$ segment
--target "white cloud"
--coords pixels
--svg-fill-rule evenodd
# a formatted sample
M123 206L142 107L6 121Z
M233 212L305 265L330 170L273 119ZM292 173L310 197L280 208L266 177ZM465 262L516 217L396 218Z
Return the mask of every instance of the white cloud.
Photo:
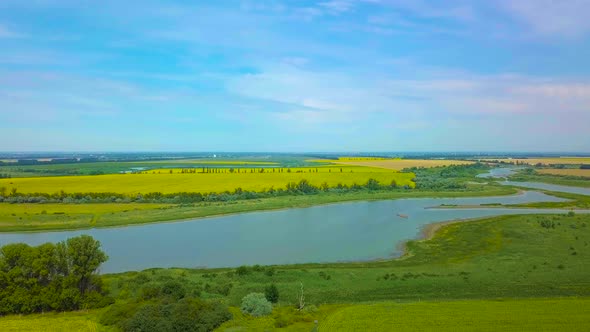
M542 35L576 37L590 33L590 0L564 0L560 1L548 0L503 0L502 3L504 9L515 18L525 24L535 32Z
M356 75L325 71L311 71L284 64L262 68L261 73L244 75L229 81L228 88L232 93L261 101L280 103L283 107L274 114L274 118L287 124L298 118L302 126L313 126L319 123L330 124L336 123L368 124L372 121L386 121L404 128L403 123L417 123L421 126L436 126L441 119L453 119L464 124L474 119L483 124L495 121L509 121L514 117L520 118L512 126L522 126L528 130L533 130L536 122L520 117L558 119L561 125L574 125L580 121L590 120L590 82L580 82L513 75L496 75L486 76L470 74L449 74L417 80L386 78L379 75ZM539 127L547 124L537 123Z
M323 8L327 11L332 14L336 14L343 13L349 11L353 8L353 1L351 0L330 0L332 1L321 2L317 5L322 8Z

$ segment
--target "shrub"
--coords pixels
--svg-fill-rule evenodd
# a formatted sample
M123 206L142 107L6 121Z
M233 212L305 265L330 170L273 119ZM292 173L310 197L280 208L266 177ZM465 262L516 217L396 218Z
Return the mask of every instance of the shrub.
M272 304L266 299L264 294L260 293L250 293L242 299L241 309L243 313L251 315L257 317L269 315L272 311Z
M275 269L272 267L270 267L266 269L265 274L265 275L270 277L274 275L275 273Z
M100 322L104 325L114 325L125 331L138 331L177 332L184 331L188 332L193 331L211 331L232 317L226 306L218 302L208 302L195 298L186 298L172 303L165 300L158 302L146 304L142 303L127 303L123 305L114 305L101 316Z
M154 298L157 298L160 294L161 290L160 286L156 284L148 283L143 286L140 291L140 298L146 300Z
M177 300L183 298L185 295L185 290L182 285L178 282L174 281L168 281L162 286L161 293L165 295L169 296Z
M279 292L277 287L273 284L272 284L265 288L265 297L269 302L273 303L277 303L279 299Z
M236 273L240 276L242 276L246 275L250 273L250 269L246 266L241 266L236 269Z

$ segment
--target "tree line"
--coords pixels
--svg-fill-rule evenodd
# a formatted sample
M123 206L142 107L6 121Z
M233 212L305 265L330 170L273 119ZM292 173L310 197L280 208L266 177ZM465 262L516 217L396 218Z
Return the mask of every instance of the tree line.
M131 202L150 203L177 203L175 204L206 202L218 202L253 199L291 195L303 195L316 194L322 192L332 192L339 193L364 190L391 190L410 189L409 185L399 186L395 180L384 184L375 179L369 178L365 184L355 184L348 185L340 183L330 187L326 181L317 187L304 178L298 182L290 182L283 188L277 188L271 187L261 191L253 191L245 190L239 187L231 191L203 193L195 192L188 192L168 193L154 192L143 194L127 194L103 192L69 193L62 191L55 193L20 193L15 187L9 190L5 187L0 187L0 202L17 203L127 203Z
M101 279L97 272L101 264L105 262L108 257L101 249L100 242L87 235L81 235L56 244L47 243L34 247L22 243L10 244L0 247L0 315L11 314L23 314L53 311L65 311L103 307L114 302L103 289Z

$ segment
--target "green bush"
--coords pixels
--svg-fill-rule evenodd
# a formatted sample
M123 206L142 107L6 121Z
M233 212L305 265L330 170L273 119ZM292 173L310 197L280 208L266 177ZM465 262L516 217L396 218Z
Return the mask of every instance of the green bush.
M174 299L178 300L184 298L185 294L185 290L184 288L179 282L175 281L168 281L162 286L161 293L166 296L168 296Z
M242 276L246 275L250 273L250 269L246 266L241 266L236 269L236 273L240 276Z
M114 305L102 315L100 322L104 325L113 325L119 327L122 331L163 332L175 332L212 331L224 322L232 318L231 314L228 310L226 306L218 302L208 302L195 298L184 298L176 302L169 302L169 299L163 299L158 302L144 303L130 303L123 305Z
M141 289L139 295L141 299L148 300L160 296L161 290L160 286L156 284L151 283L147 283L149 284L145 284Z
M279 292L277 287L273 284L272 284L265 288L265 297L269 302L273 303L277 303L279 299Z
M272 311L272 304L266 299L264 294L260 293L250 293L242 299L241 309L243 313L249 314L256 317L269 315Z

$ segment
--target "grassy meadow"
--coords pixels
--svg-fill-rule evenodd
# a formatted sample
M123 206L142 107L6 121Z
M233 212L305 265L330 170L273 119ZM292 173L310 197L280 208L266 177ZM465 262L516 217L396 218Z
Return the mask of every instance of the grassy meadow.
M590 310L590 298L565 298L563 299L526 299L431 302L397 303L380 303L345 307L327 316L319 326L318 331L475 331L581 331L587 331L590 326L587 315Z
M164 169L145 171L135 174L113 174L89 176L67 176L0 179L0 187L4 187L8 191L15 189L21 193L57 193L63 190L68 193L89 192L110 192L128 194L159 192L164 193L191 192L217 192L232 191L240 186L243 190L256 191L267 190L271 188L284 188L288 182L296 182L305 179L315 186L319 186L325 183L332 187L340 183L344 185L363 184L372 178L383 184L389 185L394 180L398 186L414 186L412 180L415 174L389 171L380 168L349 166L319 166L311 168L242 168L234 170L228 169L192 169L196 173L188 172L183 173L183 169Z
M590 164L590 157L559 157L555 158L510 158L488 159L482 159L482 161L513 163L525 164L532 165L540 164L545 165L550 165L565 164L569 165L584 164Z
M528 173L520 172L514 175L510 176L510 180L517 181L541 182L559 185L579 187L590 187L590 178L586 178L577 176L565 175L560 175L543 173L539 172L541 170L535 170L535 173Z
M573 176L589 178L590 180L590 169L538 169L537 172L541 174L559 175L564 176Z
M54 313L39 314L24 316L12 316L0 317L0 330L4 332L64 332L69 331L92 332L107 332L116 331L116 329L101 325L98 321L99 311L82 311L80 312Z

